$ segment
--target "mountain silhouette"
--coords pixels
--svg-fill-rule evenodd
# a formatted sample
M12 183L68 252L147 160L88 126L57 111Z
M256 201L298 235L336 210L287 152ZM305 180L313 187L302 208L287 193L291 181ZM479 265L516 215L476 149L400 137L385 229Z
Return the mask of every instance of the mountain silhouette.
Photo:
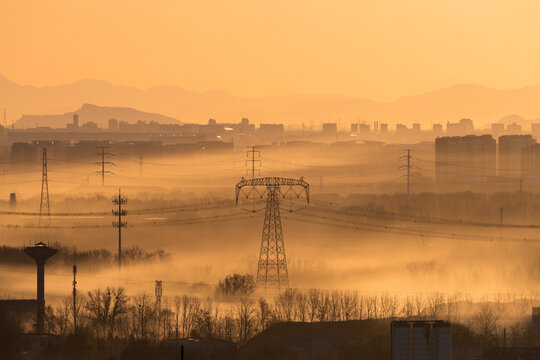
M180 124L181 122L174 118L152 113L143 112L132 108L116 107L107 107L90 104L84 104L81 108L75 111L56 115L23 115L15 124L16 128L26 128L40 126L45 126L55 128L64 128L67 123L71 123L73 119L73 114L78 114L79 122L80 125L90 121L97 123L99 127L107 128L108 124L108 120L114 118L120 121L126 121L130 123L134 123L140 120L149 122L152 121L160 123L175 124Z
M17 119L23 114L58 114L67 113L82 104L89 103L105 107L135 108L145 112L162 114L186 123L206 123L210 117L220 122L239 122L241 117L247 117L255 123L283 123L288 124L313 123L318 126L321 122L330 121L346 123L361 121L374 121L405 124L420 123L426 128L435 123L455 122L462 118L471 118L477 126L493 122L509 114L518 114L525 119L540 118L540 86L503 90L468 84L458 85L417 95L403 97L394 101L382 102L329 94L272 96L260 99L234 96L222 91L210 91L202 93L188 91L176 86L158 86L145 89L114 85L100 80L84 80L66 85L39 87L18 85L0 75L0 106L7 109L9 122Z

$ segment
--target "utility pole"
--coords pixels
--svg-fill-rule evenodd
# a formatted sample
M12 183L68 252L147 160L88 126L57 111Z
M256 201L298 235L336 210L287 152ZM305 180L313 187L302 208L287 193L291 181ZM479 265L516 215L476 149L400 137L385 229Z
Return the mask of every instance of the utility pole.
M118 209L112 211L113 215L118 217L118 221L112 223L113 227L118 228L118 265L120 270L122 265L121 258L121 233L122 228L127 226L127 222L122 222L122 216L127 216L127 210L122 209L122 205L127 203L127 198L122 198L120 189L119 188L118 198L113 199L113 204L117 205Z
M77 266L75 263L73 266L73 318L74 330L78 329L77 328L77 318L78 314L76 302L77 296L77 292L76 287L77 283L76 278L77 270Z
M250 150L246 152L246 156L247 158L246 163L245 161L247 167L249 162L250 164L251 162L251 170L248 166L247 174L248 178L251 172L251 179L255 178L255 170L256 172L255 166L256 162L258 164L258 168L257 169L259 177L260 175L260 168L261 164L260 155L260 151L256 150L256 146L252 146ZM257 159L255 155L255 154L257 154ZM250 155L251 153L251 157L250 159Z
M140 177L142 177L143 169L143 157L142 152L139 157L139 163L140 173Z
M112 156L112 154L105 151L108 147L102 146L101 147L101 152L96 154L101 157L101 161L96 162L93 164L99 165L101 166L101 170L96 172L97 174L101 174L102 180L102 186L104 186L104 183L105 173L115 174L111 171L105 170L105 165L113 165L113 166L117 165L110 161L104 161L106 160L106 156Z
M161 325L161 309L162 289L162 281L160 280L156 280L155 283L155 291L156 303L158 319L158 339Z
M47 164L47 153L46 148L42 148L42 184L41 189L40 212L40 222L42 216L45 215L50 218L50 209L49 196L48 187Z
M410 196L411 184L411 168L413 167L411 164L411 159L415 158L411 155L411 150L407 148L407 155L400 157L400 159L406 159L407 161L406 165L403 165L399 167L402 168L406 168L406 173L405 177L407 178L407 195Z

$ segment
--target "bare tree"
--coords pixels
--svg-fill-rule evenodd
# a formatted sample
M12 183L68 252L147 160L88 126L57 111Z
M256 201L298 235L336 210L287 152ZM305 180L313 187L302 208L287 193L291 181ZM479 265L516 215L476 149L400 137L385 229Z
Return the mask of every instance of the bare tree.
M337 321L341 319L341 303L340 299L341 295L339 291L332 291L329 297L329 303L328 320L333 321Z
M296 289L288 288L284 292L280 294L275 298L275 302L276 308L278 315L282 320L287 321L294 321L296 316L295 311L294 313L295 307L295 303L297 291Z
M241 298L240 303L237 307L236 311L236 315L238 320L238 336L240 344L246 343L251 337L256 327L255 322L256 324L255 313L256 315L255 305L252 299L246 298Z
M321 292L320 293L317 311L317 317L319 321L328 321L328 316L330 304L330 298L328 294L329 293Z
M181 307L182 333L182 337L189 335L192 329L195 319L199 313L200 307L200 301L198 298L185 295L181 299Z
M308 308L308 313L310 321L313 322L317 315L319 307L320 299L320 291L317 289L309 289L308 292L307 296L308 300L307 302Z
M495 339L498 328L498 317L496 313L493 305L488 303L482 303L478 312L472 317L473 326L477 333L481 336L483 340L485 345L492 342Z
M396 295L382 294L380 297L380 316L383 318L394 318L398 315L399 301Z
M432 319L440 319L440 318L445 312L445 299L444 294L437 292L435 292L428 297L428 316Z
M302 292L298 292L296 296L296 300L295 302L296 308L295 312L299 321L304 322L306 321L308 314L308 302L307 295Z
M136 316L136 325L139 331L140 339L144 340L147 336L148 330L148 323L152 320L156 313L156 308L155 304L147 294L143 293L142 295L137 295L134 299L133 309Z
M271 319L272 313L270 306L266 300L262 297L258 299L258 311L259 327L259 331L264 331L267 327Z
M409 319L413 318L413 317L415 313L414 298L410 296L407 296L404 301L403 304L402 312L403 316Z
M108 288L104 291L97 289L88 293L88 298L85 305L85 308L96 332L102 336L106 335L110 336L114 336L118 318L127 313L128 307L128 297L126 296L124 288L116 288L106 287Z

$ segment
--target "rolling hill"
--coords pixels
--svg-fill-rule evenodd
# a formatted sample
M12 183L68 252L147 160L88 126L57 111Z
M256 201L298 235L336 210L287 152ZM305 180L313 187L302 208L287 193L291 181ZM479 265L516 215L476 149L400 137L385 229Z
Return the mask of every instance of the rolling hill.
M222 91L212 91L201 93L191 92L175 86L161 86L144 89L113 85L104 81L85 80L70 84L58 86L38 87L18 85L0 76L0 107L6 107L9 121L18 119L22 114L52 114L67 113L85 103L96 104L103 107L116 107L135 108L145 112L162 114L186 123L206 123L210 117L220 122L238 122L241 117L247 117L255 123L278 122L288 124L319 124L325 121L340 121L344 124L360 120L407 124L418 122L425 126L435 123L444 123L465 117L473 119L477 125L493 122L509 114L518 114L525 119L540 118L540 86L504 90L494 89L476 85L459 85L418 95L408 96L389 102L381 102L336 95L298 95L272 96L260 99L234 96ZM20 124L34 124L25 118Z

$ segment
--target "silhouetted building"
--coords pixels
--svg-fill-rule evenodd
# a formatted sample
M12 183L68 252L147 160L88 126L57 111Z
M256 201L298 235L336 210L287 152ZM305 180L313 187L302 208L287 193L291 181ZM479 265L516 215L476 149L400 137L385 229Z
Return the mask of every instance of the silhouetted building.
M455 136L472 134L474 131L474 125L472 120L470 119L462 119L457 123L452 123L448 122L447 125L447 134Z
M503 177L510 178L521 178L522 158L522 153L524 149L529 147L537 141L530 135L506 135L499 137L498 152L498 174Z
M540 184L540 144L536 143L527 147L522 150L521 159L521 175L523 182L524 186L526 185L529 189L533 186L536 190Z
M98 128L98 124L95 122L90 121L85 123L81 126L82 129L87 130L97 130Z
M442 134L443 130L443 128L442 124L434 124L433 123L432 128L433 133L438 135Z
M452 345L451 326L449 322L440 321L393 321L391 325L392 353L392 360L452 360Z
M364 124L360 123L359 125L358 123L358 133L361 134L365 135L370 133L370 125L368 124Z
M406 125L397 123L399 124L396 124L396 134L399 135L407 135L409 130Z
M436 177L436 181L440 189L450 189L463 190L475 185L486 184L488 177L496 176L496 142L491 135L482 135L480 136L470 135L459 137L438 137L435 141L435 156L436 162L435 167Z
M387 134L388 132L388 124L386 123L381 123L380 126L380 133L383 134Z
M328 137L334 137L334 139L337 135L337 123L323 123L322 128L322 130L323 136Z
M112 118L108 120L108 129L111 131L115 131L119 129L119 121L116 119Z
M419 134L421 130L421 124L417 123L413 123L412 126L412 131L417 134Z
M10 210L15 211L17 206L16 193L10 193Z
M511 134L513 135L522 133L522 126L514 122L512 124L508 125L506 132L507 134Z
M540 123L532 123L531 126L531 132L532 136L536 138L540 137Z
M78 114L73 114L73 119L72 123L70 123L66 124L66 128L69 130L77 130L79 126L79 123Z

